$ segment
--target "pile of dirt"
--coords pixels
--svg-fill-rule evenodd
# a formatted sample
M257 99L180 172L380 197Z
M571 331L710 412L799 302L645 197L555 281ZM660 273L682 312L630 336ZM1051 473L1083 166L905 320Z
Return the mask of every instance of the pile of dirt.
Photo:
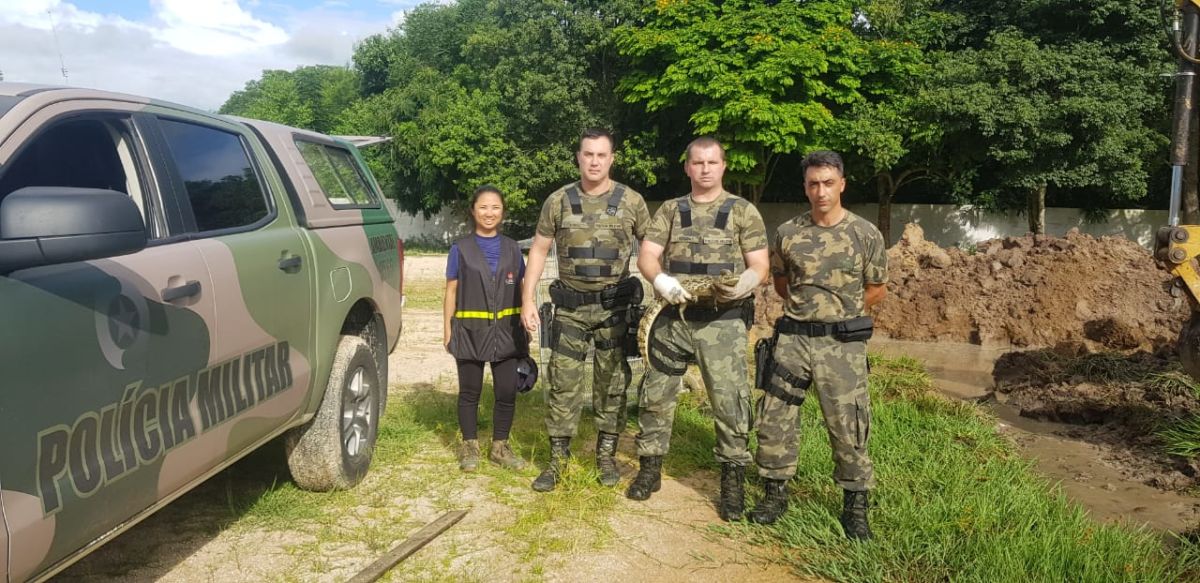
M889 269L888 297L874 310L876 332L895 339L922 341L953 341L991 346L1052 347L1066 342L1093 350L1154 350L1173 344L1190 311L1185 299L1171 294L1171 276L1157 267L1149 252L1134 242L1118 237L1094 237L1073 231L1062 238L1030 235L985 241L969 252L956 248L943 249L924 239L920 226L908 224L901 239L888 251ZM782 313L782 302L773 292L764 288L759 294L757 322L768 325Z
M1173 344L1190 313L1186 300L1171 294L1171 276L1157 267L1149 252L1134 242L1119 237L1094 237L1073 231L1062 238L1030 235L984 241L972 250L944 249L924 239L922 228L909 223L899 241L888 250L889 266L888 296L874 311L877 333L900 340L963 342L991 346L1052 347L1066 342L1093 350L1153 350ZM757 322L768 325L782 313L782 301L765 287L759 295Z
M1104 456L1129 477L1159 489L1181 491L1200 485L1200 466L1196 460L1163 453L1163 441L1156 433L1182 420L1200 415L1200 404L1196 384L1182 373L1177 360L1166 351L1155 353L1140 351L1132 353L1065 354L1060 350L1043 349L1008 353L998 359L994 367L995 397L998 402L1014 409L1023 417L1068 425L1058 432L1068 437L1106 446Z
M928 341L945 340L1024 347L1048 347L1064 343L1081 344L1091 349L1122 350L1141 349L1152 350L1173 344L1190 311L1185 300L1171 296L1171 276L1157 267L1148 250L1125 238L1088 236L1073 230L1062 238L1030 235L984 241L972 251L941 248L925 240L920 226L909 224L899 242L889 250L889 297L880 305L876 316L877 329L893 338Z

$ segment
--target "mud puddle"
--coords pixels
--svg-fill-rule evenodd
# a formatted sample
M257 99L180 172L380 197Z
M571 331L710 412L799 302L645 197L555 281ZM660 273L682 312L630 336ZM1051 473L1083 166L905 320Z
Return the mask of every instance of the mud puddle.
M1139 465L1128 458L1136 457L1136 450L1122 450L1111 444L1092 442L1072 436L1087 435L1076 425L1036 420L1021 416L1018 409L990 398L994 390L993 370L996 360L1010 350L960 343L928 343L877 338L870 341L872 350L888 356L910 356L924 362L937 390L951 397L979 402L998 418L1001 430L1011 435L1025 456L1033 461L1036 471L1060 485L1067 496L1083 506L1095 519L1107 522L1123 521L1165 531L1178 532L1193 530L1200 521L1200 498L1148 486L1139 476Z

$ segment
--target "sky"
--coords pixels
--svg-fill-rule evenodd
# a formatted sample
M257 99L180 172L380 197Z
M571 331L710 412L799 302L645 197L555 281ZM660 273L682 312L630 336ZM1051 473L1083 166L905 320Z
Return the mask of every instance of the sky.
M77 86L130 93L215 111L233 93L268 69L293 69L304 64L350 65L354 45L370 35L382 33L404 21L404 13L424 0L0 0L0 70L5 81Z

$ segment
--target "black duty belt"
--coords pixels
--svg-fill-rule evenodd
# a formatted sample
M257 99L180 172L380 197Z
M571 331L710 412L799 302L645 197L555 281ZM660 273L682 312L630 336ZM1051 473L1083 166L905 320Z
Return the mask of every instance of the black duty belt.
M599 291L591 292L577 291L569 288L559 280L555 282L548 288L552 303L556 306L567 309L575 309L582 306L594 304L600 304L607 308L629 305L642 302L643 290L640 282L636 278L628 277Z
M871 317L865 316L838 322L824 322L798 321L785 316L778 319L776 323L776 330L782 334L815 337L835 336L841 339L848 336L854 340L858 340L860 336L870 337L873 326L873 321Z

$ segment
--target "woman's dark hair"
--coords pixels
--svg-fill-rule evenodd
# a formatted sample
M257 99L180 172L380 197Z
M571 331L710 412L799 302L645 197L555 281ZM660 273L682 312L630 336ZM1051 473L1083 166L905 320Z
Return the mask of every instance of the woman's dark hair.
M486 193L494 193L500 198L502 208L506 208L504 197L503 193L496 186L489 184L484 184L475 190L470 200L469 208L473 209L479 198Z
M467 225L470 232L474 232L476 226L473 213L473 210L478 200L483 194L494 193L500 199L502 211L507 211L507 209L503 193L496 186L489 184L484 184L476 189L473 193L470 199L467 215ZM502 230L503 225L502 223L498 226L498 230Z

